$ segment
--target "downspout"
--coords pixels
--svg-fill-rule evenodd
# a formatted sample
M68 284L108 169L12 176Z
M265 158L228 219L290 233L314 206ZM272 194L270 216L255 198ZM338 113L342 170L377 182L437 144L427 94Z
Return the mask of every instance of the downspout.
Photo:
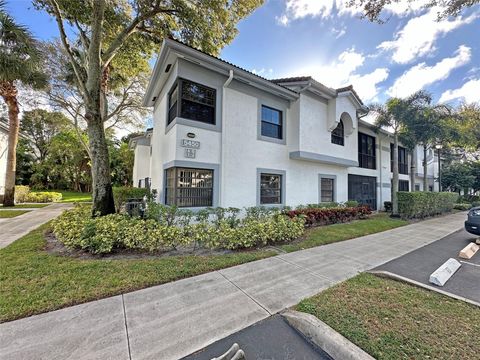
M232 69L230 69L228 78L223 85L222 90L222 118L221 139L220 150L221 154L220 165L220 190L218 196L218 206L223 206L223 196L225 189L225 147L227 127L226 124L226 89L232 81L234 76L234 73Z

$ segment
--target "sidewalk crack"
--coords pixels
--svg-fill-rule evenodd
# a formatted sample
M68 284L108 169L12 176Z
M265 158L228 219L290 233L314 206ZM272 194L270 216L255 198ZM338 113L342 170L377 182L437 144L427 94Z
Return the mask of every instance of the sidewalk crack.
M255 303L269 314L270 316L273 315L271 312L258 301L245 291L232 281L219 271L215 271L219 274L244 294Z
M130 344L128 328L126 314L125 304L124 300L124 296L125 295L121 294L123 310L124 320L126 335L127 341L127 345L129 358L130 360L132 359L131 354Z

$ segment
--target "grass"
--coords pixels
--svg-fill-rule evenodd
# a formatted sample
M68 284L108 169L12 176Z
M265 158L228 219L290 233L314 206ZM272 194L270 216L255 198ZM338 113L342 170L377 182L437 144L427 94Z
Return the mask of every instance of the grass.
M382 213L371 216L369 219L363 220L359 220L344 224L336 224L309 229L301 240L297 242L280 246L284 251L291 252L313 247L346 240L358 237L380 232L402 226L407 225L408 221L390 218L388 214Z
M62 199L60 202L64 203L75 202L90 202L92 201L92 197L91 193L84 193L71 191L59 190L41 190L37 191L31 191L34 192L58 192L62 194Z
M2 208L9 209L13 209L32 208L42 208L47 206L51 204L49 203L30 203L26 204L16 204L15 206L11 207L2 207L4 206L0 204L0 209Z
M377 359L471 359L478 358L480 351L480 342L475 340L480 331L480 309L472 305L429 291L396 281L377 277L370 274L362 274L301 302L296 306L297 310L313 314Z
M13 218L15 217L26 213L30 211L27 210L0 210L0 218Z
M123 260L79 259L49 254L44 251L45 243L44 233L48 228L48 224L33 231L0 251L0 323L23 317L143 288L176 280L272 256L275 252L267 251L256 251L207 256L174 256L155 259L133 259Z

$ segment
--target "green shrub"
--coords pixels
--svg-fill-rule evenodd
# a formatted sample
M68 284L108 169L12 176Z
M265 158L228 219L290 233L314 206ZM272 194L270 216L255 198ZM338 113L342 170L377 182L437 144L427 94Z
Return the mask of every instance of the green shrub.
M405 218L422 218L452 211L459 194L448 192L398 192L398 200L399 214Z
M151 206L148 219L142 219L120 214L114 214L101 217L90 218L91 207L78 205L74 209L66 211L53 221L53 231L58 240L70 248L81 249L96 254L103 254L108 253L117 248L124 248L151 251L161 251L182 246L202 246L210 248L241 249L281 242L291 241L302 235L304 231L304 217L298 217L291 219L278 210L250 209L248 215L241 220L237 218L238 209L207 209L196 214L189 211L174 209L167 210L163 207ZM155 217L161 214L160 221Z
M349 207L359 207L360 205L358 201L353 200L349 200L344 203L344 206L348 208Z
M18 203L25 203L26 201L27 196L30 192L30 190L29 186L17 185L15 187L15 202Z
M480 205L480 201L476 201L472 202L472 207L479 207Z
M29 202L36 203L59 202L62 198L62 194L57 192L31 192L29 186L25 186L17 185L15 188L15 203L24 203Z
M113 187L113 193L116 212L119 213L122 208L125 204L128 199L141 199L146 195L148 199L151 195L151 194L147 188L123 187Z
M472 208L472 204L468 203L458 203L454 205L454 209L459 210L470 210L468 209Z
M480 197L476 195L462 195L458 197L457 202L458 203L463 203L461 204L468 203L478 202L480 201Z

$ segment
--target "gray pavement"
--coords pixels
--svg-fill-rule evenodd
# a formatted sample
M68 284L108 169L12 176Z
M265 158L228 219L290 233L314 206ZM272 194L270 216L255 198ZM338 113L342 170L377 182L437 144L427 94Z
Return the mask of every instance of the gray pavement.
M65 210L72 207L72 204L64 203L54 203L54 204L41 208L32 209L31 211L13 218L1 219L0 224L0 248L3 248L27 234L31 231L61 214ZM28 210L26 209L17 209L20 210Z
M302 335L289 325L281 316L277 314L265 320L261 321L223 339L218 341L199 351L184 358L184 360L210 360L224 353L235 343L239 344L240 348L245 352L246 359L310 360L333 360L328 354L311 343Z
M468 260L458 257L459 252L467 245L478 237L469 233L464 230L460 230L444 238L432 243L391 261L378 267L373 270L385 271L434 287L455 295L480 303L480 253L478 253ZM462 266L448 281L443 287L437 287L429 282L429 276L433 272L449 258L453 258L461 262Z
M304 250L233 267L91 303L72 307L0 325L0 359L107 359L111 358L150 359L179 359L257 322L283 309L294 305L304 298L315 294L358 273L375 267L446 236L461 228L465 219L465 213L457 213L447 216L428 220L403 227L346 241ZM32 355L32 349L36 349L36 355Z

